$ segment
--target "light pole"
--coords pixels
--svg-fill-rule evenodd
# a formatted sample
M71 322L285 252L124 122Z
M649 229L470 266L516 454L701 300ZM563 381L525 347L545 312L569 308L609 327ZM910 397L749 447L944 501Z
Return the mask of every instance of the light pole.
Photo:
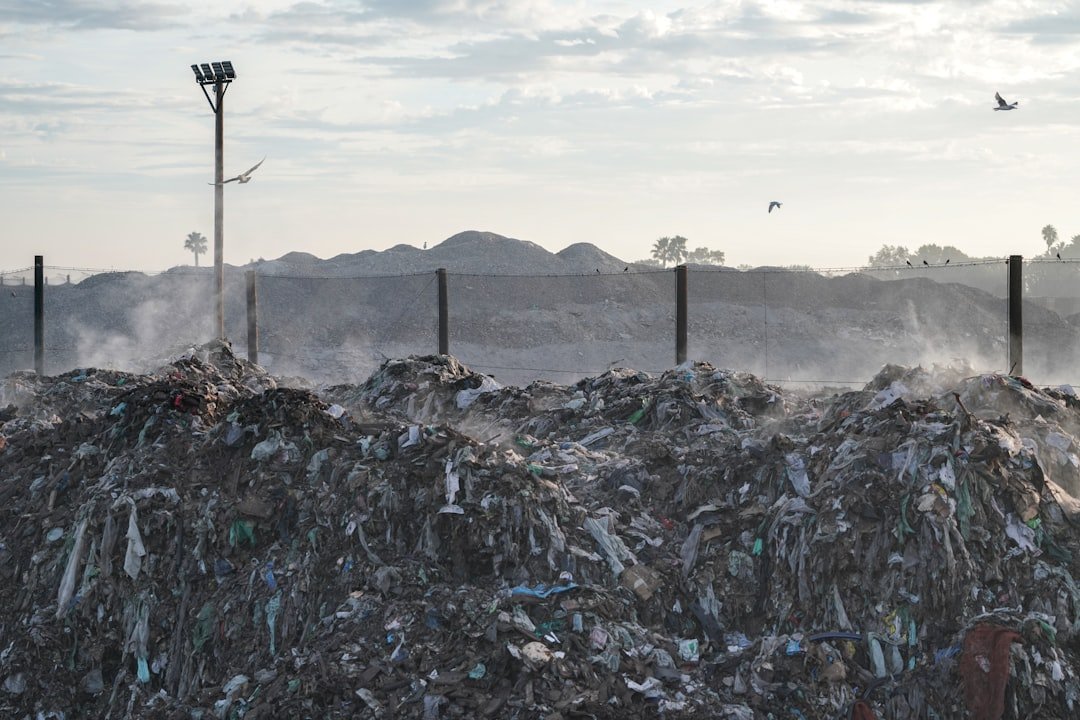
M223 98L228 85L237 78L231 61L223 61L190 65L216 118L215 129L215 212L214 235L216 325L218 339L225 339L224 322L223 225ZM214 85L214 99L211 99L207 85Z

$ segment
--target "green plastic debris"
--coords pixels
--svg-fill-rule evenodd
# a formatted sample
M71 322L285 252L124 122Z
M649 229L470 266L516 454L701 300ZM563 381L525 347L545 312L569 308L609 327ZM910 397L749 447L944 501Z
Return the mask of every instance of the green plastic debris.
M1056 628L1055 628L1042 620L1037 621L1041 628L1052 644L1056 646Z
M911 499L910 494L904 494L901 499L900 508L900 512L895 533L895 535L902 544L906 536L915 534L915 530L909 523L907 519L907 512Z
M531 472L536 475L540 475L544 469L540 466L535 464L529 463L531 464L527 464L527 469Z
M760 556L763 551L763 538L756 538L752 550L752 556Z
M312 547L317 550L317 542L316 544L317 535L316 528L312 528L307 534L307 538Z
M565 619L560 618L542 622L536 625L536 634L543 636L553 632L560 632L564 630L566 626Z
M255 545L254 523L250 521L238 519L231 524L229 535L229 542L231 547L238 547L245 539L251 547Z
M468 676L471 679L475 680L479 680L483 678L486 674L486 666L482 663L477 663L477 665L469 671Z
M193 645L196 652L200 652L205 644L212 637L215 609L212 603L208 602L203 605L198 614L197 620L193 635Z
M637 410L628 418L627 422L631 424L636 424L644 417L649 407L649 401L646 397L641 400L641 408Z
M294 678L288 681L287 688L290 693L294 693L300 688L301 682L299 678Z

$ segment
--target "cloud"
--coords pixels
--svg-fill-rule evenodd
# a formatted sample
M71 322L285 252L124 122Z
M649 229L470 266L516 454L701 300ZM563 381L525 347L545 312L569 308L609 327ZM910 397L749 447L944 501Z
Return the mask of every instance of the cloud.
M817 18L817 22L822 25L836 25L843 26L866 25L879 21L878 15L867 13L860 13L841 10L826 10Z
M41 0L32 2L17 2L0 4L0 21L24 25L56 26L80 30L105 29L121 29L139 31L159 30L175 24L178 19L189 13L182 5L130 0L109 1L105 0Z
M1080 16L1074 10L1073 14L1056 14L1044 15L1016 20L1005 25L1002 30L1006 33L1032 36L1032 41L1041 44L1071 43L1080 40Z

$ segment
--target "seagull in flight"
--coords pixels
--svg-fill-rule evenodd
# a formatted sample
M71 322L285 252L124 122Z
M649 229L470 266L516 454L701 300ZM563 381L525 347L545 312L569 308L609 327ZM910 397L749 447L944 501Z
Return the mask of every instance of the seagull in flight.
M241 184L244 184L250 182L252 173L264 162L265 157L248 170L232 178L223 181L222 185L230 182L237 181ZM217 183L209 183L208 184L214 185Z
M1007 111L1017 109L1018 105L1018 101L1010 103L1007 103L1000 93L995 93L995 98L998 104L998 106L992 109L998 111Z
M780 208L782 205L782 203L778 201L771 201L768 208L768 212L771 213L774 208Z

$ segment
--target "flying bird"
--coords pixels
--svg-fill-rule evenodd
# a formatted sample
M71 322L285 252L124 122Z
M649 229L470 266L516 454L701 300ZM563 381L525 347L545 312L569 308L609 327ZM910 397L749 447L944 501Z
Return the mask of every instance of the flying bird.
M244 184L250 182L252 173L264 162L265 157L248 170L232 178L223 181L222 185L230 182L237 181L241 184ZM217 183L209 183L208 184L214 185Z
M992 110L999 111L1007 111L1017 109L1018 101L1011 103L1006 102L999 93L995 93L995 98L998 104L999 105Z
M771 213L774 208L780 208L782 205L782 203L778 201L771 201L768 208L768 212Z

